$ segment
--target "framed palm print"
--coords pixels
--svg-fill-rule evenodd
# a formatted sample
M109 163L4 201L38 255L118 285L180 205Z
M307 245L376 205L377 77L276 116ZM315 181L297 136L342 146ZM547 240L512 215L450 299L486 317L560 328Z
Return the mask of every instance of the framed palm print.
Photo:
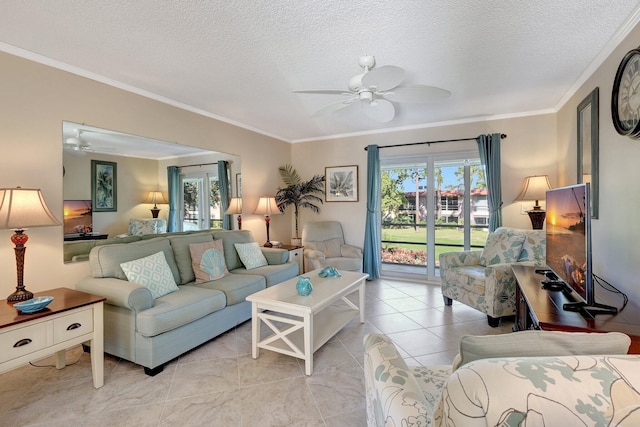
M358 202L358 165L347 166L325 167L325 200L328 202Z
M117 164L114 162L110 162L95 160L91 160L91 184L93 212L117 212Z

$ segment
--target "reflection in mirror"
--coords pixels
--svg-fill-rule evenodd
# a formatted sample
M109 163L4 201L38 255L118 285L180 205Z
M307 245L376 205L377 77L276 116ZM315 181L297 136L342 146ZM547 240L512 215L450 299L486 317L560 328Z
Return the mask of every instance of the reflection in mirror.
M241 162L239 156L202 149L94 127L70 122L63 122L62 146L63 150L64 262L87 260L90 248L99 243L106 243L105 239L125 238L131 234L130 226L139 233L165 233L169 208L168 201L167 166L179 166L180 191L178 229L184 230L220 227L222 214L219 208L219 195L217 181L219 160L228 162L230 178L241 173ZM230 196L236 196L238 190L234 184ZM162 197L152 193L160 191Z

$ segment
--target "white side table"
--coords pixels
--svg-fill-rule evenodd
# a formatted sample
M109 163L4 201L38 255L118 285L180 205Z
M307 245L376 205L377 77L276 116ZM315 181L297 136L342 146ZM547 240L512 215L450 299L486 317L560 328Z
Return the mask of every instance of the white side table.
M288 262L297 262L299 267L298 274L302 274L304 272L303 257L303 246L291 245L283 245L279 248L289 250L289 255Z
M0 374L55 353L56 357L56 369L65 368L65 350L79 344L89 342L91 349L91 362L94 388L101 388L104 382L103 333L103 303L106 298L67 288L58 288L47 291L39 292L35 296L53 296L54 300L44 309L32 314L23 314L4 300L0 301Z

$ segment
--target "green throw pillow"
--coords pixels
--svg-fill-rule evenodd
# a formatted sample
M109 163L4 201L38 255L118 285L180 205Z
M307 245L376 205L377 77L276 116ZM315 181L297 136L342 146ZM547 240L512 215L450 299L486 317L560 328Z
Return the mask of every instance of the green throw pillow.
M121 263L120 266L124 272L128 281L145 287L149 289L154 299L178 290L175 280L165 257L164 252L161 251L152 255L132 261Z
M262 252L260 247L257 242L253 242L249 243L235 243L234 245L239 256L241 261L247 270L248 270L268 265L268 263Z

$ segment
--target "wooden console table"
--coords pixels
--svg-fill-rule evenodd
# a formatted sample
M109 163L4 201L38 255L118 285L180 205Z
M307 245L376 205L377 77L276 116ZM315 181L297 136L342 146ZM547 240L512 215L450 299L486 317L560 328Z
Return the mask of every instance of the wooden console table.
M50 290L36 293L35 296L53 296L54 300L44 309L32 314L23 314L5 300L0 300L0 374L55 353L56 357L56 369L65 368L65 349L90 341L93 384L96 389L104 384L103 331L103 303L106 298L67 288L57 288Z
M536 267L513 265L512 269L517 280L516 295L516 319L514 327L514 331L533 329L556 331L581 332L621 332L627 334L632 340L629 353L640 354L640 313L632 310L627 306L622 312L615 315L598 315L593 319L586 318L580 313L562 310L563 304L572 301L562 292L555 292L542 289L541 280L545 279L543 275L535 273ZM614 295L601 289L596 289L596 296L599 302L618 307L622 304L621 298L616 299Z

